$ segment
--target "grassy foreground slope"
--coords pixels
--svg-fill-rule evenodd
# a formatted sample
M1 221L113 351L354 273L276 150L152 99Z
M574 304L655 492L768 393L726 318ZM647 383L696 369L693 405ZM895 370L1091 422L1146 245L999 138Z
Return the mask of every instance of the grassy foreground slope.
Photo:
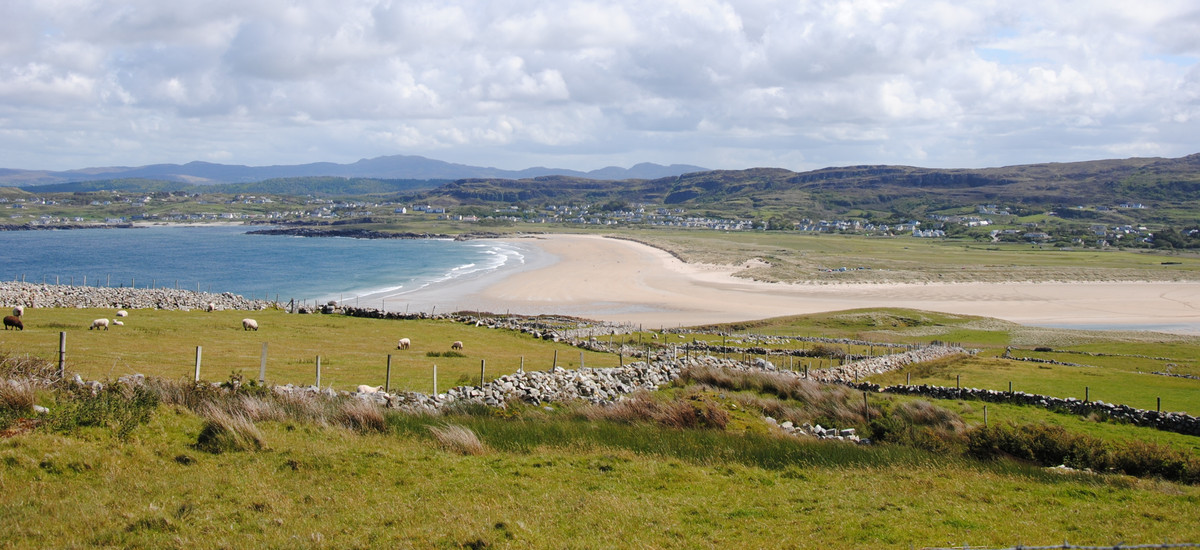
M228 398L185 382L157 382L160 398L110 385L99 401L42 388L26 399L52 411L40 423L9 419L0 435L0 547L310 547L495 548L742 547L903 548L932 546L1099 545L1200 541L1200 524L1192 517L1200 502L1200 486L1162 479L1152 472L1137 477L1046 468L1060 463L975 457L967 451L982 431L982 403L922 400L892 395L866 395L836 386L804 389L815 401L758 381L740 385L693 379L631 400L641 405L603 408L577 403L491 409L467 406L433 417L364 408L348 397L312 402L270 397L254 387ZM0 349L54 359L59 330L68 330L68 365L88 368L87 379L137 372L190 380L195 342L204 344L205 379L222 380L234 369L256 376L261 341L268 338L271 357L297 358L268 360L268 380L312 383L307 356L319 347L347 388L355 375L377 384L387 352L393 354L393 385L402 375L394 337L410 336L414 389L423 390L426 365L463 359L462 377L477 376L480 357L511 371L524 353L530 370L548 368L548 355L559 349L560 365L578 361L578 350L508 331L433 321L409 322L258 311L259 333L241 331L238 313L132 311L125 326L101 333L80 328L100 310L29 310L29 331L3 333ZM775 319L657 339L828 351L865 354L870 346L782 339L787 335L908 343L955 341L984 349L979 355L913 366L884 377L941 380L991 375L1017 378L1019 385L1089 383L1122 403L1185 384L1171 400L1194 412L1200 381L1141 374L1169 363L1192 369L1200 353L1196 338L1028 329L985 319L906 310L869 310ZM988 404L990 426L1031 427L1050 437L1089 438L1088 451L1115 464L1137 452L1162 459L1162 464L1200 473L1200 438L1026 407ZM782 435L762 418L855 428L878 443L868 446ZM1000 356L1009 347L1012 355L1044 355L1098 363L1081 367L1022 362ZM427 357L424 352L445 350L451 338L467 341L466 358ZM478 446L434 432L456 427L478 436ZM245 438L234 442L212 435L226 423ZM615 356L585 355L588 366L613 366ZM0 390L0 409L20 400ZM227 408L245 420L230 423Z
M258 422L263 450L210 454L195 447L205 424L196 414L163 405L125 440L97 427L64 434L38 432L0 440L0 513L7 519L2 544L13 547L415 547L460 548L743 547L905 548L926 545L1090 544L1200 540L1200 526L1189 517L1200 501L1200 488L1161 481L1057 472L1003 462L984 463L895 446L859 447L759 435L574 420L392 417L386 432L366 434L296 422ZM423 425L446 422L471 423L485 446L480 454L463 454L440 444Z

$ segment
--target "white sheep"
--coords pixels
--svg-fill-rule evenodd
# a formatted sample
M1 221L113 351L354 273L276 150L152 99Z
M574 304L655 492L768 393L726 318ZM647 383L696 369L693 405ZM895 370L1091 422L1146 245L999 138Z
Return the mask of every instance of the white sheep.
M20 317L23 315L24 311L24 306L18 305L13 308L12 312L13 316Z
M398 340L397 349L400 350L406 350L410 348L411 342L409 338L402 338Z
M464 346L462 341L454 341L451 345L451 349L454 350L462 350Z
M89 330L96 329L98 330L102 328L107 331L109 328L109 320L104 318L99 319L95 319L89 328Z
M383 386L372 386L364 384L357 386L357 393L370 394L377 393L382 391Z
M214 302L209 302L206 307L206 311L208 312L212 312L216 310L216 306Z
M118 326L124 326L124 325L123 321L118 320L114 320L113 323L113 325Z
M128 312L125 310L119 310L115 313L117 317L124 317L128 316Z
M252 330L257 331L259 327L257 321L253 319L249 318L242 319L243 330Z

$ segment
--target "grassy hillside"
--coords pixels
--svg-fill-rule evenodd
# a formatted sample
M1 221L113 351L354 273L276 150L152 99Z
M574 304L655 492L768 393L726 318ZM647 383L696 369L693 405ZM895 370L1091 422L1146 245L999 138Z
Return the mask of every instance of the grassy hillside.
M1 333L5 377L31 367L10 366L55 358L59 331L68 331L68 364L91 378L138 372L161 375L142 390L112 385L94 397L72 389L4 385L0 395L0 514L7 520L0 544L12 547L436 547L440 548L747 547L895 548L973 545L1124 544L1200 541L1200 525L1179 516L1200 503L1200 486L1160 479L1160 475L1200 476L1200 438L1032 408L997 404L978 403L873 395L800 381L785 385L757 375L709 377L699 372L653 394L639 394L617 406L511 404L506 410L464 405L436 417L384 411L343 396L299 401L246 386L234 394L189 383L195 344L204 346L205 379L221 380L236 369L255 376L262 341L269 342L268 379L311 384L311 357L319 353L335 388L380 381L385 356L393 353L393 385L422 390L428 365L439 363L439 377L476 377L481 357L499 373L513 370L524 355L527 369L545 369L555 349L561 365L577 367L578 350L513 332L438 321L392 321L258 311L259 333L240 330L241 312L132 311L124 327L88 332L82 325L105 310L27 310L28 331ZM1151 393L1165 394L1174 409L1200 410L1200 381L1135 373L1173 366L1179 372L1197 372L1200 343L1189 337L1029 329L987 319L905 310L861 310L703 328L682 337L625 335L648 342L721 342L733 346L867 353L871 345L794 340L788 336L815 336L899 343L957 341L983 349L979 355L911 366L875 381L1015 380L1018 389L1058 392L1089 384L1109 402L1141 402ZM1102 463L1139 476L1060 469L1045 456L1029 459L977 458L1000 429L1070 443L1089 456L1067 456L1068 464ZM763 417L856 429L877 442L869 446L784 435ZM467 341L466 358L429 358L424 352L445 350L452 339ZM1050 366L1001 358L1008 347L1010 357L1053 358L1089 366ZM586 353L588 367L616 364L612 355ZM1182 475L1140 469L1153 464L1174 465ZM392 350L399 335L414 339L407 353ZM50 409L44 416L30 414L33 403Z

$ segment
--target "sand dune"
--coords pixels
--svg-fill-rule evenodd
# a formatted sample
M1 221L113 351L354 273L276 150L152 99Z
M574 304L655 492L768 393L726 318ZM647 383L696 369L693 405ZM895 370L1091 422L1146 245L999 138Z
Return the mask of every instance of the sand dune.
M899 307L993 317L1024 324L1048 326L1100 326L1111 328L1160 330L1200 334L1200 283L1115 282L1105 283L1012 283L848 284L832 285L764 283L732 277L739 267L685 264L664 251L634 242L587 235L553 235L521 240L535 245L548 256L528 267L475 281L428 289L405 296L404 301L419 309L437 304L441 310L464 309L531 314L554 313L656 326L691 325L870 307Z

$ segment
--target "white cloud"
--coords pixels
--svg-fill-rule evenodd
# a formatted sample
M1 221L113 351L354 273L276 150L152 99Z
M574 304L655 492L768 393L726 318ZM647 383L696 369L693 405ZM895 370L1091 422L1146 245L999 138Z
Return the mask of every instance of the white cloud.
M562 1L407 0L211 1L13 0L0 6L0 167L55 168L215 159L245 164L339 161L399 153L518 168L536 164L585 169L614 164L685 162L723 168L769 165L800 169L840 164L885 163L972 166L1093 158L1122 154L1178 156L1193 153L1200 124L1200 10L1187 0L1130 3L1118 0L1041 2L876 0L785 1L781 0Z

